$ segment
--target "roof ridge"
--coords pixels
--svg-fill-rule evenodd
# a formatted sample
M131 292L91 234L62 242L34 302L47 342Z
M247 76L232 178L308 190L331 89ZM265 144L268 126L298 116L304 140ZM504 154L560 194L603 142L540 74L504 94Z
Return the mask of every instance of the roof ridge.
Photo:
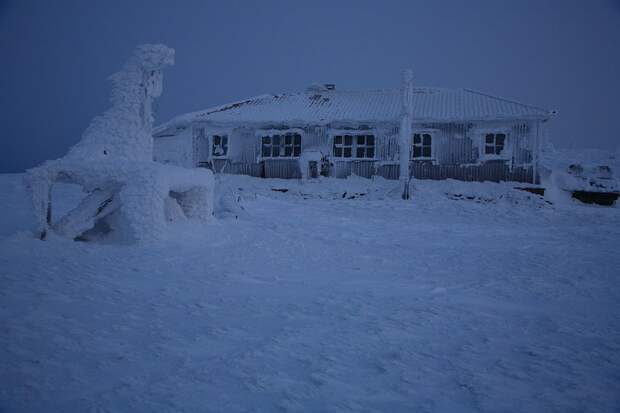
M528 104L498 96L492 95L487 93L472 89L466 88L462 88L464 91L477 94L486 97L503 101L510 103L515 104L544 112L550 114L548 110L540 107Z
M399 111L400 99L400 88L380 88L382 89L362 90L296 91L277 94L263 94L180 115L154 128L154 134L173 127L177 129L194 121L213 120L224 122L233 121L238 122L246 120L259 122L266 121L273 122L283 119L291 119L323 122L327 119L396 119ZM413 88L418 104L416 110L429 119L452 121L473 118L477 119L530 118L544 119L552 116L553 112L542 108L467 88L454 88L421 86Z
M249 98L243 99L238 100L210 108L205 110L199 111L201 116L205 116L214 113L220 112L236 107L265 98L275 98L279 95L261 94L262 95L257 95Z
M236 100L234 101L200 110L193 111L178 115L167 121L153 128L153 134L160 133L170 127L189 118L196 117L202 117L228 109L237 105L241 105L249 102L270 97L275 97L275 95L267 94L261 94L249 98Z
M342 93L342 94L346 93L353 94L374 93L381 92L393 92L399 90L399 88L377 88L379 89L356 90L341 89L329 90L321 90L319 91L307 90L291 93L296 95L317 94L338 94Z
M321 94L336 94L341 93L362 94L366 93L389 92L399 92L401 88L399 87L391 87L393 88L388 88L366 89L360 90L338 89L332 90L310 91L306 90L294 92L289 92L279 94L281 95L299 95L320 93ZM457 91L460 89L448 88L444 87L426 86L414 86L413 90L424 90L439 91L443 91L452 92Z

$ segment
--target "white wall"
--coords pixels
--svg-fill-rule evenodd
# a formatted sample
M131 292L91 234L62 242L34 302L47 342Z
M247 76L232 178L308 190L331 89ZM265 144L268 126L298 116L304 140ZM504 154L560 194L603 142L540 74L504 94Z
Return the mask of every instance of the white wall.
M194 167L192 137L191 128L189 128L181 134L175 136L154 138L154 159L159 162L169 164L190 168Z

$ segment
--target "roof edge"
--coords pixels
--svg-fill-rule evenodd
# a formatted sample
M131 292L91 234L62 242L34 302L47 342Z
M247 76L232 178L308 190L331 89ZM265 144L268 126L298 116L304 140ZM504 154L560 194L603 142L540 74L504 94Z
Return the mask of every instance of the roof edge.
M476 90L467 88L462 89L468 92L473 93L490 98L499 100L513 104L516 104L543 112L548 116L552 115L552 111L544 108L528 104L523 103L518 101L490 94Z

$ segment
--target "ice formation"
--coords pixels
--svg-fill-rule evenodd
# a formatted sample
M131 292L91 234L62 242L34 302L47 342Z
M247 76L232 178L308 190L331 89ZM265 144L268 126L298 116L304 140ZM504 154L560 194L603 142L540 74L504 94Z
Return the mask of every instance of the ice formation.
M413 73L411 69L407 69L402 72L402 109L399 136L399 146L400 150L399 155L400 174L399 178L402 189L402 199L409 199L410 172L409 163L410 156L409 151L404 148L411 148L411 140L413 116Z
M112 76L111 108L93 120L80 141L62 158L50 161L28 171L27 180L32 196L40 236L43 240L51 233L75 239L88 239L141 240L158 238L164 233L167 222L183 216L206 221L213 213L213 177L210 171L202 169L191 170L153 162L152 126L153 122L152 103L162 93L163 69L174 63L174 50L163 45L140 45L121 71ZM81 185L87 194L78 206L56 222L52 222L52 186L57 182Z

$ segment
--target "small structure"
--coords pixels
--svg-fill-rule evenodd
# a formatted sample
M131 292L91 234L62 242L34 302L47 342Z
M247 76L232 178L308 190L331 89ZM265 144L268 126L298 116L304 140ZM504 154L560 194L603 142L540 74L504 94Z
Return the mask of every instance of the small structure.
M551 111L467 89L413 88L411 72L405 72L402 89L366 91L340 91L334 84L314 85L302 92L260 96L197 112L181 115L158 127L154 130L155 160L187 167L208 167L214 171L270 178L295 178L321 176L344 177L354 174L365 177L378 175L388 179L400 179L404 185L410 176L420 179L441 179L450 178L471 181L515 181L539 183L538 158L547 135L546 123L552 115Z
M570 198L589 204L597 204L607 206L614 205L620 196L620 182L618 175L620 168L620 153L614 154L606 150L581 148L577 149L558 149L549 144L543 153L540 169L543 183L546 190L545 196L554 202L566 203Z
M80 142L73 147L65 157L47 162L28 171L27 182L31 190L40 238L45 240L51 233L73 239L105 239L142 240L160 237L167 222L183 216L203 220L211 218L213 205L213 177L211 172L204 169L188 170L184 168L162 165L153 161L152 116L152 103L162 92L163 69L174 63L174 50L162 45L142 45L137 48L134 54L121 71L111 77L113 88L111 95L112 107L102 115L95 118L85 132ZM77 207L56 221L52 221L52 188L55 183L79 184L87 194Z
M556 175L555 180L560 189L571 193L572 197L584 203L610 206L614 204L620 196L620 192L617 180L614 178L612 168L607 165L601 165L590 167L585 167L580 164L571 164L564 173L560 172L554 171Z

